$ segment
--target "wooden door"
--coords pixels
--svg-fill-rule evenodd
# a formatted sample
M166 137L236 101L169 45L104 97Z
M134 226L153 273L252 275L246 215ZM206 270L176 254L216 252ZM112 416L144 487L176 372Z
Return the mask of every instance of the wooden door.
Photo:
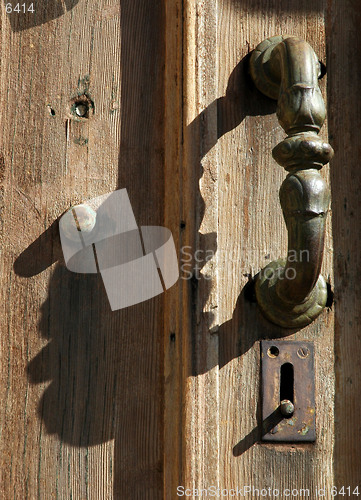
M328 0L206 0L120 0L47 2L38 0L25 15L15 4L3 4L1 19L1 156L0 160L1 282L1 499L174 499L188 488L193 499L197 490L216 488L228 490L244 487L307 490L312 499L325 487L325 498L331 498L334 485L339 499L361 488L360 440L361 384L359 372L361 348L359 290L360 218L358 152L360 121L360 9L357 2ZM334 292L334 302L312 325L291 333L267 322L247 294L247 282L270 260L286 254L287 235L277 194L285 173L271 158L271 149L285 137L275 115L275 103L259 94L246 74L249 54L262 39L278 34L298 35L308 41L328 70L320 85L329 116L320 134L334 146L335 158L322 171L332 190L322 271ZM74 204L126 187L139 225L160 225L171 229L178 253L181 279L170 290L150 300L118 311L111 311L100 275L72 273L65 268L58 230L59 217ZM310 340L315 345L316 442L312 444L261 444L260 343L261 339ZM86 116L77 115L77 105L86 103Z

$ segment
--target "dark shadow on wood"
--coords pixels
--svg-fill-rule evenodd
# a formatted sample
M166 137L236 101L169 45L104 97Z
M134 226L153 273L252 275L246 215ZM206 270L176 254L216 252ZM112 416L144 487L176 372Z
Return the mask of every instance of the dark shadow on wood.
M243 355L257 342L261 340L286 338L290 335L298 331L300 329L285 329L271 323L262 316L257 304L252 290L254 286L254 278L250 278L250 280L242 290L237 300L233 315L231 319L220 326L216 334L219 336L219 354L218 365L220 369L227 365L230 361ZM206 339L197 337L195 330L193 333L193 346L192 353L194 358L192 366L193 370L192 375L195 376L205 373L211 368L205 355L206 351L206 345L202 346Z
M164 146L165 58L165 4L163 0L120 0L121 51L121 133L118 166L118 189L126 188L139 226L156 225L164 226ZM131 341L126 341L132 348L127 355L133 358L133 363L122 361L127 368L122 378L122 370L118 374L118 393L114 395L119 410L115 424L114 479L114 498L127 500L136 498L163 499L163 421L164 391L163 372L163 295L152 301L127 309L112 319L116 330L123 331L125 324L129 325L127 336L131 336ZM122 359L122 346L118 345L117 356ZM129 387L121 387L125 380Z
M250 76L248 69L250 54L247 54L238 64L231 74L227 85L226 94L210 104L189 126L187 132L196 142L200 143L204 129L207 125L208 115L214 112L214 106L217 106L217 136L215 141L202 146L201 156L200 160L214 147L218 139L241 124L246 116L257 116L275 113L276 109L276 102L266 97L256 89ZM241 317L245 318L242 323L251 324L255 321L262 321L256 304L245 301L244 294L245 289L240 294L232 319L221 326L218 332L220 341L219 362L220 368L233 359L245 353L259 338L256 328L241 330ZM192 375L196 376L206 372L210 369L206 354L206 339L198 334L197 329L193 327L192 334ZM191 290L192 302L194 306L193 310L195 315L200 285L202 286L202 300L204 304L207 300L207 283L198 271L193 271L193 278L187 282ZM217 251L217 239L215 233L199 234L198 247L215 255ZM196 220L198 229L202 222L204 214L204 203L200 192L198 191L199 202L195 203L197 212L188 215ZM265 334L262 338L267 337L267 332L275 338L285 334L278 328L270 326L264 319L265 325ZM203 174L201 162L196 168L197 174L194 184L199 185L199 181ZM188 252L193 255L197 249L192 249ZM195 317L192 325L197 325ZM210 316L206 322L211 323ZM207 317L213 313L206 313Z
M165 66L165 57L161 26L164 19L162 3L140 0L122 1L121 15L122 37L122 78L121 139L119 155L118 188L126 187L139 225L163 225L164 203L164 73L158 69ZM163 386L160 378L157 384L134 394L134 402L148 401L148 413L152 413L151 420L154 424L153 441L141 450L136 448L138 434L149 435L149 429L140 430L137 421L122 403L121 395L117 396L123 412L122 418L130 418L126 431L122 425L115 425L116 437L114 475L115 482L114 491L115 498L131 498L145 492L147 478L152 478L160 489L149 494L149 498L162 498L162 462L161 445L163 437ZM276 112L276 103L265 97L255 89L248 75L248 55L236 66L229 79L226 94L209 105L188 127L187 134L200 144L209 113L217 107L218 125L217 140L240 124L246 115L262 115ZM163 376L162 357L162 328L149 330L153 349L148 349L147 364L158 368L159 378ZM199 235L199 246L216 252L217 243L215 234ZM204 216L204 204L199 192L196 212L187 216L196 218L198 230ZM125 447L130 441L135 444L134 462L131 468L127 462L128 456ZM128 320L135 328L139 321L139 309L128 313ZM194 374L202 373L197 355L198 349L194 349ZM201 162L195 166L195 186L203 174ZM239 355L239 350L225 349L227 353L223 361ZM215 145L216 142L202 145L201 158ZM162 317L161 300L152 314ZM187 282L196 291L199 283L196 278ZM242 339L245 349L254 339ZM149 43L153 45L149 58ZM233 339L225 339L227 346ZM136 457L141 457L141 462L136 462ZM187 219L178 224L187 224ZM139 345L144 341L140 336ZM153 392L153 400L148 399ZM138 378L134 369L134 378Z
M47 433L57 435L62 442L79 447L93 446L115 438L116 447L121 442L124 463L115 470L137 490L152 494L151 498L160 498L162 473L161 444L157 427L157 417L160 413L155 407L162 401L160 391L161 383L160 370L162 366L161 351L156 333L162 330L155 312L161 308L161 296L120 311L111 311L101 277L93 274L79 274L70 272L62 265L57 263L49 283L48 297L42 306L39 330L44 339L49 341L36 357L30 361L27 368L29 381L33 384L50 382L39 403L38 412ZM38 247L35 241L24 253L30 260L28 271L23 264L21 269L23 276L30 276L34 270L31 261L31 250L35 251ZM125 486L125 493L117 494L113 498L131 498L130 493ZM154 459L151 468L148 454ZM138 467L144 467L143 474ZM44 234L38 239L44 240Z
M214 101L191 122L187 129L187 136L194 138L195 144L199 144L200 150L200 161L204 158L207 153L213 148L221 137L240 125L246 116L259 116L275 113L276 109L276 101L270 99L257 90L249 74L249 61L251 54L250 52L239 62L232 72L229 78L225 95ZM214 114L214 107L216 107L217 113L217 136L214 142L210 141L205 144L201 139L207 126L208 116ZM201 247L216 252L215 234L206 235L200 234L200 238L202 238ZM194 215L200 227L204 216L204 203L201 198L201 207L200 211L197 203L197 212ZM202 166L200 162L195 168L198 175L194 182L198 182L203 174ZM213 244L206 244L209 239ZM197 196L201 197L200 192Z
M51 434L57 434L63 442L76 446L88 446L104 442L114 437L114 413L115 391L119 383L116 376L117 370L110 353L119 342L111 328L111 321L103 319L108 315L111 319L111 311L107 301L102 281L100 275L71 273L64 266L57 264L50 280L47 300L42 304L39 331L49 342L28 365L28 374L30 382L34 384L50 382L39 404L39 416L44 422L46 431Z
M40 273L57 261L63 261L63 257L60 240L59 232L58 217L45 232L17 257L14 264L14 272L18 275L24 277L29 277L34 276Z
M278 407L277 409L255 428L236 445L233 449L233 454L236 458L241 455L262 439L262 436L268 433L282 421L284 417L282 415Z
M360 332L361 304L360 300L361 288L361 204L360 200L361 186L360 156L361 152L361 78L361 34L359 28L361 21L360 3L350 2L346 10L341 2L329 2L329 8L326 21L327 61L328 72L327 85L327 101L329 141L336 152L330 166L334 278L334 309L335 315L334 352L335 358L334 439L333 456L334 484L360 485L361 469L360 449L361 445L361 434L357 431L361 409L360 357L361 353Z

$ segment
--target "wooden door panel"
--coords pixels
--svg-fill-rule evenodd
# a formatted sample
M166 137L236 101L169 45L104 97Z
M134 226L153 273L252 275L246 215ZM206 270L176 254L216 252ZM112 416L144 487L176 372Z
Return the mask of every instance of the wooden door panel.
M1 111L2 258L1 287L1 385L3 392L1 409L2 463L1 498L81 498L162 498L162 410L163 404L162 297L120 311L112 312L99 276L70 273L64 266L57 227L57 220L70 206L119 188L127 188L138 225L163 225L164 108L164 81L163 6L161 2L128 1L116 2L106 0L101 2L79 2L63 5L61 15L57 15L56 7L44 2L36 2L34 17L17 22L2 10ZM80 120L71 112L75 101L85 95L95 107L89 118Z
M360 11L355 2L276 0L197 0L153 2L146 0L105 0L92 4L81 0L70 3L36 3L34 16L17 17L2 10L1 91L0 223L1 231L1 335L0 376L2 391L0 414L2 472L0 492L3 498L117 499L176 498L178 486L236 488L240 486L307 489L313 499L317 488L357 486L360 479L358 416L360 410L358 277L360 266L358 135L360 128L358 30ZM287 254L287 237L277 193L286 173L271 158L271 149L285 137L275 117L275 104L256 90L246 72L250 52L265 37L283 33L305 38L328 68L320 84L329 116L320 134L335 148L335 159L322 170L332 189L332 204L327 226L323 272L335 293L333 305L307 328L289 333L265 321L251 299L247 282L270 260ZM163 295L124 310L111 312L100 277L70 273L64 266L58 231L58 219L70 206L125 186L139 225L164 225L172 231L179 257L180 280ZM316 356L316 444L260 444L260 339L277 338L314 341ZM84 95L92 106L89 119L78 120L71 106Z
M337 153L330 169L332 196L332 220L334 260L335 324L334 334L335 344L335 394L334 483L338 485L360 485L361 467L359 456L360 438L358 418L361 408L360 396L361 384L359 372L361 347L360 340L360 328L359 275L361 267L360 258L360 229L361 209L359 193L361 182L358 166L358 156L353 153L359 146L361 103L359 98L360 92L360 59L358 55L360 48L360 34L357 28L361 16L360 7L353 2L342 4L333 1L329 7L327 21L328 81L327 86L329 114L329 136Z
M353 381L357 372L358 340L353 338L358 325L357 285L359 233L356 226L358 207L354 194L359 188L358 173L351 174L346 159L357 142L359 107L355 102L359 82L353 73L359 11L352 1L342 6L333 2L304 2L220 0L205 3L190 1L184 4L184 38L177 43L183 48L184 74L183 141L182 156L183 174L179 175L183 198L180 208L166 208L174 216L176 209L184 223L181 244L191 246L193 253L193 278L182 282L181 322L177 325L180 337L175 345L166 346L166 359L182 359L183 397L170 400L169 411L173 421L183 422L182 466L168 470L169 487L179 484L200 490L212 486L231 489L240 486L308 489L313 499L317 488L326 488L326 497L331 497L331 486L359 486L360 462L356 455L358 440L353 408L358 408L358 383ZM335 159L322 171L332 190L332 206L328 217L323 271L335 294L335 302L311 326L298 331L284 331L263 319L254 303L249 301L247 282L268 262L287 253L287 235L277 193L286 173L271 158L271 149L285 137L275 117L275 104L256 91L246 72L248 56L258 43L269 36L286 33L307 39L327 68L327 75L319 82L328 110L328 119L321 131L321 137L329 140L335 149ZM261 410L260 397L260 360L259 341L264 338L278 338L314 341L316 353L315 380L316 384L317 440L315 444L276 445L260 443ZM171 379L170 384L179 391L180 383ZM203 257L200 264L195 260L197 250ZM208 250L214 256L207 263L205 256ZM347 67L346 74L341 69L343 59ZM167 183L166 193L174 189ZM348 183L352 176L353 188ZM352 92L345 91L349 84Z

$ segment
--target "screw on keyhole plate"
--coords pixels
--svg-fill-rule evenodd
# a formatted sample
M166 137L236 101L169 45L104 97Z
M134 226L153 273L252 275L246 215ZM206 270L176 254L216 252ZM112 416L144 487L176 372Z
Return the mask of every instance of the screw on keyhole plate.
M302 346L298 349L297 354L301 359L307 358L308 357L310 353L309 349L305 346Z
M315 376L314 367L314 346L312 342L306 341L299 341L278 340L261 340L262 399L262 441L295 443L306 442L314 442L316 438Z
M276 358L279 354L279 350L276 346L272 346L268 349L267 353L270 358Z

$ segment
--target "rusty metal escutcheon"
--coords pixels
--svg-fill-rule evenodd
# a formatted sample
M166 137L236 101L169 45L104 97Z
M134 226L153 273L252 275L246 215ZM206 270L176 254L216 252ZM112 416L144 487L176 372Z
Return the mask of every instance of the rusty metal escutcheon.
M261 342L262 392L262 440L270 442L314 442L316 438L315 423L315 391L314 368L314 347L312 342L298 341L267 340ZM281 402L286 396L288 401L295 410L286 418L281 410Z

